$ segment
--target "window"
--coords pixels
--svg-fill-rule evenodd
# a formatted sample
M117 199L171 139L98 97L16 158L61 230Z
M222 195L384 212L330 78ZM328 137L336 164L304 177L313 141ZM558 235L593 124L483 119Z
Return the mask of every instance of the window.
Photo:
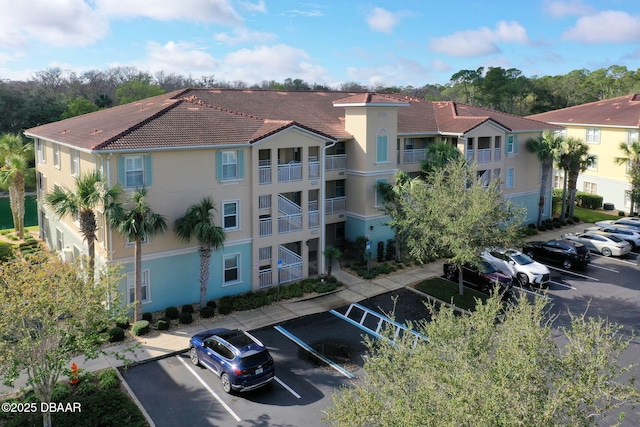
M388 162L388 137L387 132L384 128L378 131L377 137L376 154L376 163L384 163Z
M120 156L118 159L118 181L120 185L126 189L145 187L150 187L152 183L152 168L151 155L132 155L130 156Z
M53 149L53 164L56 168L60 169L60 145L56 144L54 144Z
M388 180L386 178L376 179L375 205L373 206L377 207L381 207L382 206L384 202L380 187L383 184L387 184Z
M223 279L224 285L228 285L236 283L240 281L239 276L239 272L240 254L234 254L232 255L228 255L224 257L224 277Z
M506 188L514 188L515 186L515 168L508 168L506 172L505 187Z
M414 140L413 138L409 138L405 139L405 145L404 149L407 150L411 150L415 149L415 145Z
M336 180L335 183L335 193L334 197L345 197L346 192L345 191L345 180Z
M56 248L58 251L62 251L64 247L64 237L63 233L60 229L56 228Z
M126 246L131 246L135 245L135 238L133 238L128 235L126 237ZM145 244L149 243L149 239L147 234L145 234L142 239L140 243Z
M236 151L222 151L222 175L223 179L229 179L237 177L237 158Z
M590 170L597 171L598 167L598 157L597 155L593 155L593 162L587 166L587 170Z
M634 142L638 142L639 140L639 131L636 129L631 129L633 130L629 130L627 134L627 143L630 144Z
M95 170L99 172L103 177L104 175L104 163L103 159L101 155L96 155L95 158Z
M506 138L506 145L505 143L506 148L506 152L508 155L512 155L517 153L517 137L514 135L507 135Z
M585 181L584 184L584 192L591 194L597 194L597 184L592 182L589 182Z
M141 271L141 288L140 303L148 303L150 300L150 271L147 269ZM135 274L136 273L132 272L127 273L128 296L129 300L129 304L133 304L135 301Z
M586 131L586 142L591 143L599 143L600 141L600 129L598 128L588 128Z
M71 163L70 168L71 166L71 174L75 176L78 176L80 172L80 160L79 151L74 149L70 150Z
M223 229L228 230L239 229L239 201L228 201L222 203L223 207Z
M45 142L37 138L36 142L36 146L38 161L41 165L46 163L46 146Z

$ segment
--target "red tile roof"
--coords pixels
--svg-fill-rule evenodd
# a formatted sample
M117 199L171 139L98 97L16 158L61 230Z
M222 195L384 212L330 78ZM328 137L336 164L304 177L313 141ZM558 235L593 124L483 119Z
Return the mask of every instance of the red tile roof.
M29 129L25 134L89 150L118 150L208 146L232 144L250 144L289 127L295 126L330 139L348 139L352 137L344 128L345 108L333 104L396 104L401 106L398 111L398 135L447 133L452 134L463 134L487 121L491 120L511 131L543 130L556 127L546 123L453 102L438 103L389 94L303 91L293 92L258 90L209 89L189 89L174 92Z
M628 95L585 104L534 115L527 117L533 119L562 124L599 125L630 127L636 127L640 126L640 94L631 94Z

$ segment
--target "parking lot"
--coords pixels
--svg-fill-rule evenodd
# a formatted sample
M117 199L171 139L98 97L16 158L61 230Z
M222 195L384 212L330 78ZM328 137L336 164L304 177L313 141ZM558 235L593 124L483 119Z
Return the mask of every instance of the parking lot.
M361 306L345 306L334 310L251 331L255 336L267 345L276 362L276 378L264 388L244 393L229 395L224 392L217 376L206 369L192 365L186 353L137 366L123 373L126 380L157 426L190 425L198 426L259 425L308 426L323 426L324 411L332 405L332 395L340 386L348 386L362 374L363 356L365 349L361 339L365 333L373 336L383 314L395 311L397 323L428 318L428 311L417 295L409 290L400 290L361 302ZM569 313L580 314L586 311L590 316L602 316L624 326L624 333L640 330L640 282L638 275L637 254L631 254L623 259L593 255L591 263L585 270L569 271L551 267L551 282L548 292L527 288L521 290L532 297L548 298L552 304L552 313L559 315L555 324L559 326L569 324ZM623 356L624 364L635 363L640 353L640 343L636 338ZM640 425L640 416L636 410L629 410L623 425L628 426Z

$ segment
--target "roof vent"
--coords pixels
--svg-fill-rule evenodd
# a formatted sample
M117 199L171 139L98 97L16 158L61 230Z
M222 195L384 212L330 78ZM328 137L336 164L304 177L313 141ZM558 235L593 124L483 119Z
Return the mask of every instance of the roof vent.
M91 134L94 135L102 132L102 130L96 129L95 128Z

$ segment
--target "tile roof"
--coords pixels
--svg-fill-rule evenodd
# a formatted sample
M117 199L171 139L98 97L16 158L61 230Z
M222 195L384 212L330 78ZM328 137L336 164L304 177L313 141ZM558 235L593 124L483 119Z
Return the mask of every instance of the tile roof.
M333 105L353 104L396 104L402 107L398 109L398 135L447 133L463 134L487 121L491 120L512 131L540 130L558 127L546 123L453 102L433 102L396 95L365 93L302 91L236 90L231 89L186 89L29 129L24 134L90 150L126 150L207 146L234 144L250 144L289 127L298 127L330 139L349 139L353 136L344 129L345 108Z
M529 116L528 118L545 121L553 123L559 123L568 125L573 124L585 124L630 127L640 127L640 94L631 94L629 95L594 102Z

